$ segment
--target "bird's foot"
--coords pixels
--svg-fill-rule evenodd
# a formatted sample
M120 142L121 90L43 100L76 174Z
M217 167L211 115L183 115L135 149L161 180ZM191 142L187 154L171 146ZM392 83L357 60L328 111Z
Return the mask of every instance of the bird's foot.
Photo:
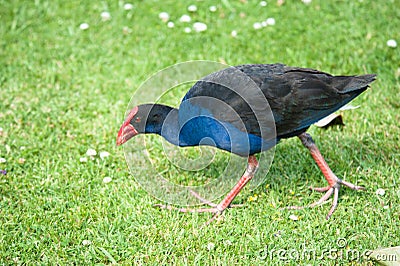
M186 213L201 213L206 212L213 213L213 214L212 218L205 223L206 226L216 219L221 216L224 210L220 210L216 205L215 207L211 206L210 208L179 208L172 206L169 205L155 204L154 207L157 207L162 209L173 210Z
M322 187L318 188L310 187L310 191L311 190L319 192L326 192L331 188L335 186L337 186L340 188L341 184L342 185L346 186L353 190L365 190L365 188L361 186L357 186L349 182L342 180L338 178L337 178L336 182L331 186Z
M354 190L363 190L364 188L342 180L337 177L329 167L316 145L312 138L309 134L304 132L298 136L302 143L310 152L314 160L322 172L329 185L327 187L317 188L310 188L313 190L320 192L326 192L319 200L313 203L306 207L314 207L324 203L333 195L333 202L326 218L329 219L335 210L338 204L338 198L339 192L341 185L346 186ZM303 209L304 207L291 206L289 209Z
M200 196L199 194L192 190L190 190L191 193L204 204L205 204L211 207L209 208L180 208L169 205L157 204L156 204L152 206L157 207L163 209L172 210L180 212L189 213L201 213L205 212L214 213L214 214L211 219L206 222L205 225L208 225L213 221L221 216L223 212L226 208L221 207L219 204L216 204L209 201ZM244 205L240 204L232 204L227 207L228 208L241 207Z
M207 212L214 213L213 217L205 224L205 226L209 224L217 218L221 216L225 209L231 207L240 207L243 205L237 205L231 204L233 200L245 185L253 178L256 171L258 167L258 162L255 156L253 155L248 157L248 164L245 172L234 187L230 191L219 204L215 204L203 198L197 193L191 190L190 191L193 195L203 203L208 205L212 208L201 208L197 209L185 208L177 208L170 206L157 204L156 206L164 209L175 210L182 212Z
M325 219L329 219L332 215L336 209L338 204L339 191L342 184L343 185L349 187L350 189L357 190L365 190L365 188L360 186L357 186L349 182L337 178L336 182L331 186L322 187L320 188L316 188L310 187L311 190L319 192L326 192L319 200L307 206L290 206L286 208L289 209L301 209L318 206L327 202L327 201L333 194L333 201L330 209Z
M225 209L221 209L217 204L214 204L210 205L210 208L178 208L170 205L156 204L152 206L163 209L172 210L180 212L189 213L201 213L206 212L213 213L213 214L212 218L207 221L204 225L205 226L209 225L211 222L219 218L223 213ZM241 207L244 205L240 204L233 204L227 207L230 208L237 207Z

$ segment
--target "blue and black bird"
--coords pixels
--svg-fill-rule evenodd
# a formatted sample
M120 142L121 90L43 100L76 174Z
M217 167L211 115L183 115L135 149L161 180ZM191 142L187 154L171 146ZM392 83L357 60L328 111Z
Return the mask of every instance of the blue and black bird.
M339 188L343 185L358 191L364 188L339 179L330 169L310 135L306 131L314 123L336 111L366 90L371 82L375 80L376 74L352 76L336 76L309 68L290 67L282 64L247 64L227 68L208 75L194 84L184 97L178 109L169 106L157 104L146 104L137 106L132 109L118 132L117 145L121 145L138 134L158 134L174 145L182 147L189 146L210 145L249 159L246 171L238 182L220 203L207 208L194 210L190 209L180 209L189 212L214 212L213 219L222 213L231 203L240 191L253 177L258 167L258 162L255 155L274 146L283 138L298 137L311 154L329 184L313 190L326 193L317 201L309 206L316 206L333 196L333 201L327 220L337 208Z

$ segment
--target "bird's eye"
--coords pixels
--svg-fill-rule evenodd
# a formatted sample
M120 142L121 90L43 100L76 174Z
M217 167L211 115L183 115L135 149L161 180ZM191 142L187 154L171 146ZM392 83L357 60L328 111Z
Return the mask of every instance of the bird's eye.
M141 119L140 117L136 117L135 121L136 123L140 123Z

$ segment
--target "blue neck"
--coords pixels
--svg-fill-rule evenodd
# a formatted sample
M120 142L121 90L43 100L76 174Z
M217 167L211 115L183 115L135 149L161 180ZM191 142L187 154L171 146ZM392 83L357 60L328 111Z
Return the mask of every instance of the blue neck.
M157 134L165 138L169 142L174 145L179 146L187 146L182 144L179 140L179 130L178 113L178 109L173 108L169 107L168 109L166 105L161 108L165 110L160 110L160 116L162 116L161 122L156 123L148 122L145 128L145 133Z
M145 129L145 133L151 133L160 135L172 144L180 147L204 145L214 146L224 150L232 152L241 156L247 156L267 149L277 144L275 139L268 141L264 140L257 136L243 132L226 122L221 122L216 120L210 115L189 112L185 109L180 116L178 109L160 105L154 110L158 117L157 121L147 121Z

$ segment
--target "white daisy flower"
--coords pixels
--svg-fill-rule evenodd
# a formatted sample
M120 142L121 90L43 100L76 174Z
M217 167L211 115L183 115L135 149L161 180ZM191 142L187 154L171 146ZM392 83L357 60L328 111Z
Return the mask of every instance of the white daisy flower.
M225 245L230 246L233 244L232 241L228 240L225 240Z
M388 40L386 44L388 45L386 46L393 48L397 47L397 42L393 39L389 39L391 40Z
M103 159L109 156L110 154L110 153L106 151L103 151L99 153L100 158Z
M86 246L91 244L91 241L89 240L83 240L82 243L82 245Z
M89 148L86 153L87 156L95 156L97 154L96 150Z
M191 6L188 6L188 11L191 12L196 12L197 10L197 6L193 5L189 5Z
M80 24L79 28L82 30L87 30L89 28L89 24L87 23L84 23Z
M111 182L112 180L112 178L110 177L104 177L103 179L103 183L105 183L106 184Z
M385 190L381 188L380 188L376 190L376 194L380 196L386 195L385 194Z
M123 7L124 9L125 10L132 10L133 9L133 5L130 3L126 3L126 5L125 3Z
M207 25L205 23L199 22L195 22L193 25L193 29L197 32L199 32L206 31L207 29Z
M253 24L253 28L257 30L262 28L262 24L259 22L257 22Z
M182 15L180 19L179 18L180 22L186 22L187 23L191 21L191 20L190 16L185 14L186 15Z
M106 21L111 19L111 16L109 12L104 11L104 12L101 13L101 17L103 21Z
M268 18L266 21L267 25L272 25L270 26L275 25L275 23L276 23L274 18Z
M169 14L166 12L161 12L160 14L159 12L159 17L163 22L167 22L169 19Z

